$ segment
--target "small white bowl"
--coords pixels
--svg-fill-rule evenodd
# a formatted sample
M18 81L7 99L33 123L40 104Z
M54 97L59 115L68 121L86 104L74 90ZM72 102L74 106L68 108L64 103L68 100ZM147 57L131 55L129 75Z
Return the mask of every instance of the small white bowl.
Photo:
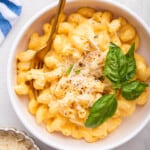
M40 32L44 23L49 21L51 16L54 14L54 11L58 1L54 1L50 5L43 9L28 21L28 22L21 30L14 43L9 55L9 59L7 69L7 84L11 102L15 111L19 118L27 129L36 137L44 143L48 145L58 149L69 150L84 150L82 149L91 150L106 150L110 149L115 148L128 141L132 138L143 129L148 122L150 118L150 101L143 107L137 109L135 113L130 117L124 119L120 127L106 138L103 140L93 143L87 143L83 140L76 140L69 137L65 137L59 134L53 133L55 134L50 134L42 127L38 125L35 121L34 116L30 115L27 109L27 100L20 100L21 98L16 95L14 91L14 87L16 83L16 57L15 57L18 52L23 51L27 48L27 44L30 36L32 32L36 31ZM121 5L114 1L108 0L89 0L85 1L77 0L71 0L66 3L65 12L74 12L77 8L87 6L92 7L97 9L106 10L113 12L116 16L122 16L128 19L129 22L135 26L140 37L140 45L139 52L144 56L150 66L150 58L149 60L150 52L149 50L150 46L150 32L147 25L134 13L123 5Z
M3 139L8 140L4 142L0 142L0 148L5 148L5 146L10 145L10 147L15 146L13 145L17 146L14 144L18 144L19 148L21 144L24 148L25 148L29 150L40 150L35 144L32 138L31 138L24 133L24 132L16 130L17 129L11 128L0 128L0 140L5 140Z

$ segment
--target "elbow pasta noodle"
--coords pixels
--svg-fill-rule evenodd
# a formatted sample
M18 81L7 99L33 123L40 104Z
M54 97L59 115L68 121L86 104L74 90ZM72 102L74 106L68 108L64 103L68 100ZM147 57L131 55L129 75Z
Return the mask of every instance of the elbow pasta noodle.
M17 85L15 88L16 93L20 95L27 95L28 93L28 88L26 84L24 83Z
M135 52L135 56L137 68L137 78L143 81L145 81L149 79L150 75L150 67L148 67L144 58L140 55L136 53Z
M77 13L78 13L87 18L91 18L95 12L95 10L91 8L81 8L79 9L78 9Z
M136 104L139 105L143 105L147 103L148 98L149 94L149 90L147 88L136 100Z
M121 25L120 20L116 19L114 19L114 21L113 19L109 25L109 32L115 32L119 30Z
M28 71L30 68L30 62L19 62L17 66L18 70L23 71Z
M135 43L135 49L136 51L139 47L140 40L138 35L136 33L135 37L131 42L131 43Z
M86 128L84 125L86 119L89 114L89 110L96 100L103 96L106 92L111 94L113 91L111 84L107 81L101 81L96 79L104 72L98 68L103 68L106 55L108 51L110 42L113 42L122 48L124 54L126 54L134 41L135 45L135 50L137 50L140 44L140 40L136 30L124 17L113 17L113 13L106 11L98 11L92 8L88 8L84 7L79 9L75 12L68 15L63 14L61 20L57 33L52 45L51 49L44 58L44 65L42 69L31 69L31 62L37 50L44 46L46 43L51 31L54 19L52 18L50 22L43 25L43 34L33 33L30 37L27 50L17 55L17 84L15 87L16 95L25 95L29 97L28 106L28 111L33 115L34 115L38 124L45 124L46 128L48 132L59 132L66 136L70 136L77 139L84 139L88 142L94 142L98 140L103 139L109 134L118 128L124 118L133 114L137 105L143 106L147 101L149 92L148 88L136 99L133 101L128 101L123 98L119 92L118 97L118 106L114 115L99 126L95 128ZM150 67L148 67L144 58L135 51L135 57L137 69L134 79L138 79L146 82L150 77ZM34 89L38 90L38 95L37 99L34 98L34 94L29 84L32 79L34 88Z
M70 23L75 24L73 25L77 25L85 21L87 19L78 13L73 13L71 14L70 14L67 21Z
M18 71L17 76L17 84L19 85L26 82L26 80L27 72L23 71ZM22 70L22 69L21 68L21 70Z
M47 23L46 22L43 26L43 29L44 33L49 35L51 31L52 27L52 25Z
M52 99L54 99L52 94L51 96L49 89L46 89L42 91L39 95L37 100L39 103L46 104L48 105Z
M111 23L110 22L112 19L112 13L110 12L105 11L102 15L101 20L101 22Z
M110 41L111 41L110 38L110 36L109 36L107 31L104 31L102 32L98 35L97 42L100 49L104 51L108 49Z
M27 51L20 53L17 57L17 59L21 61L22 62L29 62L31 59L32 61L32 59L34 56L36 52L33 50L27 50Z
M107 121L107 129L108 133L110 133L114 131L121 123L122 121L120 117L116 117L118 118L112 118Z
M31 99L28 104L28 108L29 112L33 115L35 115L39 107L39 103L36 101L37 100Z
M136 108L136 104L135 101L127 101L121 96L120 95L118 102L118 108L121 113L119 114L123 117L124 117L132 115Z
M36 119L37 123L41 124L39 123L41 123L48 118L48 109L47 105L43 105L39 106L39 107L36 112Z
M82 109L81 108L78 112L78 117L81 118L81 119L86 117L86 112L87 114L86 110Z
M73 24L67 22L63 22L61 23L60 24L58 29L58 33L61 34L69 34L74 28Z
M101 22L101 20L103 13L99 11L97 12L96 12L93 14L92 19L98 22Z

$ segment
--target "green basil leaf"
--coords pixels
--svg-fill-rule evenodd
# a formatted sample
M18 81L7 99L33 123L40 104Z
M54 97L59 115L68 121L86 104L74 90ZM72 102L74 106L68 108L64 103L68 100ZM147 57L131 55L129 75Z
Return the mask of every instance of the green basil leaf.
M119 47L113 43L110 43L109 50L108 54L107 52L106 60L104 68L104 74L111 82L116 83L120 83L126 80L127 64L126 56L125 56L120 48L121 47Z
M123 84L117 83L116 82L113 86L113 89L116 90L120 89L122 85Z
M85 123L85 126L89 128L93 128L98 126L108 119L109 118L113 116L116 111L117 107L117 101L114 94L109 94L105 95L98 99L93 105L90 111L90 113Z
M135 76L136 70L136 62L134 56L135 43L133 44L132 45L129 50L127 54L126 53L127 62L127 66L126 79L127 81L131 79Z
M74 65L72 63L67 70L66 73L66 75L69 75L70 74L72 70Z
M82 70L75 70L75 72L77 75L81 73L79 72Z
M137 80L136 80L129 82L123 85L122 87L122 91L120 92L122 92L122 96L126 99L129 100L133 100L140 96L141 94L145 89L148 85L149 84L146 84Z

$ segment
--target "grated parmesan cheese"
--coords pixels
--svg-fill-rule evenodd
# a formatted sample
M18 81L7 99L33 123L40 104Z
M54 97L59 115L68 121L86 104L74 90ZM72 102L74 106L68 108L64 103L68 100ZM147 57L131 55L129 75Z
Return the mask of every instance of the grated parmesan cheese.
M61 89L65 92L66 90L65 95L61 100L60 98L59 103L62 105L68 105L69 102L72 101L78 102L83 101L88 101L89 107L91 106L97 97L98 93L100 96L102 92L103 93L105 86L105 84L99 80L98 79L103 73L104 62L107 52L103 52L99 50L94 50L89 52L80 59L75 63L74 64L72 69L69 75L68 76L64 76L58 81L57 85L56 90ZM76 74L75 70L80 70L80 74Z
M29 149L26 144L22 141L17 140L17 138L13 136L9 135L5 136L0 135L0 150L29 150Z

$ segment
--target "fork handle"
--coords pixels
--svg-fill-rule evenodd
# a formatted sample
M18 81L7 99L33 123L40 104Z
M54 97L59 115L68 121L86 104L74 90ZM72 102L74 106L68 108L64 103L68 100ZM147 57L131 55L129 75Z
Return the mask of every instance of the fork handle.
M54 20L54 22L52 26L52 28L49 38L47 42L47 51L46 54L51 48L51 46L56 35L59 25L59 24L61 20L61 16L63 13L64 8L66 1L67 0L59 0L59 2L56 13Z

